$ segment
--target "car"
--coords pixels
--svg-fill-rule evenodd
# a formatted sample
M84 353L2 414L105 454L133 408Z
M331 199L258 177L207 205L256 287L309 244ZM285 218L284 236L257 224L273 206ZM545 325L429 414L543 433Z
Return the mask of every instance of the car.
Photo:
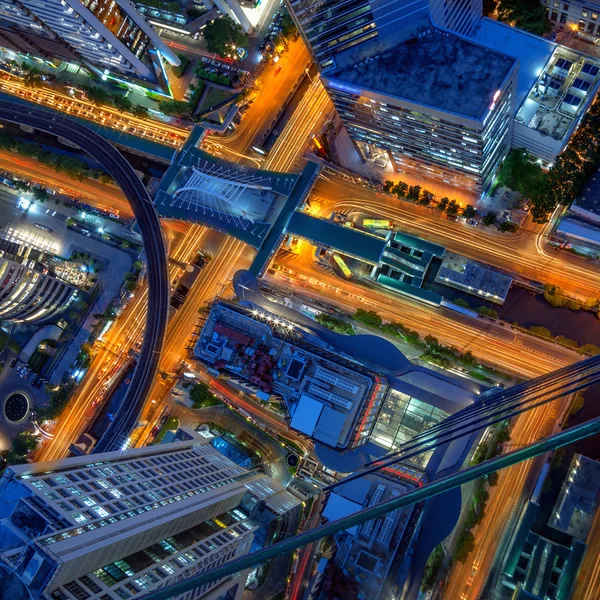
M274 20L278 18L280 14L279 12L275 12L272 17L272 20Z
M13 358L9 364L10 368L14 368L17 362L17 357L13 357Z
M160 428L157 424L151 431L150 435L152 436L150 437L155 437L158 433L160 429Z
M205 63L211 63L211 59L205 56L202 56L201 61Z
M81 233L84 235L88 237L92 236L91 235L91 232L89 230L83 229L82 228Z
M216 67L220 66L220 63L218 61L212 60L211 59L211 64Z

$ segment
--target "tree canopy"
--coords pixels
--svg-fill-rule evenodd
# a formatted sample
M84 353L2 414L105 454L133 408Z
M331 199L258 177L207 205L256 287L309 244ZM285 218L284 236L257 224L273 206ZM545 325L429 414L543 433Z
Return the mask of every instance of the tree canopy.
M207 46L208 51L215 53L221 56L226 56L231 53L232 47L248 47L248 37L240 25L236 24L231 18L225 16L214 20L206 25L204 32L204 36Z
M498 0L496 7L499 20L526 31L538 35L543 35L552 31L552 23L547 19L546 9L539 0ZM485 4L488 11L490 7L489 2Z

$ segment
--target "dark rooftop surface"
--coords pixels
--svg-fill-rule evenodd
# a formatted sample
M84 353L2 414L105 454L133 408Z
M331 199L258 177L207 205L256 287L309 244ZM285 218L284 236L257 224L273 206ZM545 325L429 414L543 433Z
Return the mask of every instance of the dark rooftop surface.
M515 63L515 59L460 37L431 28L423 36L410 39L371 56L376 59L369 62L356 62L332 72L330 76L364 88L473 118L481 118L492 103L494 94L499 88Z

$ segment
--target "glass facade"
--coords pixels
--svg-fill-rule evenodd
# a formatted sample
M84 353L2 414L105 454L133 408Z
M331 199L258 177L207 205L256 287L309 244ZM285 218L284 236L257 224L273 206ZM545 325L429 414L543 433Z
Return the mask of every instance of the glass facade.
M351 92L348 85L339 85L336 80L326 81L329 94L351 137L358 145L369 145L386 151L393 163L396 170L410 172L478 193L485 191L491 186L496 169L510 147L511 108L513 101L514 76L505 89L493 103L483 122L471 119L472 126L465 125L466 119L447 113L443 119L440 112L424 106L419 110L411 109L399 99L388 97L382 102L369 96Z
M333 65L332 57L338 53L377 36L376 26L369 0L341 0L335 3L328 0L293 0L290 4L293 16L308 45L312 50L316 60L324 69Z
M417 435L448 417L449 413L409 395L392 389L384 403L374 428L371 438L376 443L389 450L394 450ZM424 466L429 459L431 452L426 452L412 459L413 464Z

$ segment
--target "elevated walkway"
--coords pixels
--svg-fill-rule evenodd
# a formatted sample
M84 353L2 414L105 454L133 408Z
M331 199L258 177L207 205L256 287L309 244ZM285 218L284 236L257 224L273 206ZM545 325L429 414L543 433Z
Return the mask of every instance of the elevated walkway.
M339 252L349 257L354 258L373 265L378 265L382 257L387 242L384 238L362 231L342 226L328 220L317 218L303 212L296 212L289 221L288 233L308 241L314 245L323 246Z

